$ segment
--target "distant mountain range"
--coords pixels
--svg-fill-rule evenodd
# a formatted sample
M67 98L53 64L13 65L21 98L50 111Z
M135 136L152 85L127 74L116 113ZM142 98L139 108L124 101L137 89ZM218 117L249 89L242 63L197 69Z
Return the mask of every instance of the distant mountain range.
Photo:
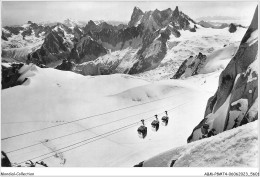
M26 24L19 26L6 26L2 28L2 56L7 62L10 58L28 63L33 63L37 65L45 65L49 67L55 67L62 69L60 65L64 66L67 62L61 62L64 60L75 63L71 69L82 74L95 75L99 74L122 73L135 74L156 68L164 58L167 52L167 41L171 36L180 37L183 30L185 31L196 32L197 27L214 28L222 29L230 26L227 23L217 27L206 22L202 22L198 23L181 11L177 7L173 10L169 8L161 11L157 9L150 11L143 12L140 8L136 7L133 10L130 21L126 24L115 21L93 21L91 20L87 23L68 19L60 23L53 23L47 22L38 24L30 21ZM110 62L104 62L103 56L113 51L119 51L128 48L132 59L125 59L121 58ZM94 61L100 57L100 62ZM88 68L88 72L86 73L84 68Z

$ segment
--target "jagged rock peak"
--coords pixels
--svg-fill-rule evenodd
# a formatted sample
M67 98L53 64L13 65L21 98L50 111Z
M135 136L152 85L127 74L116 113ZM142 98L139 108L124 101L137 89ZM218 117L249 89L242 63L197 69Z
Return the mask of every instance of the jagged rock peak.
M135 5L133 12L137 12L142 13L144 12L139 8L136 6Z
M144 12L140 9L138 7L134 7L133 14L132 12L131 19L128 25L131 26L136 26L137 25L139 20L141 19L144 14Z
M179 9L177 5L174 11L175 14L179 14Z
M137 27L140 23L141 24L143 25L145 29L149 29L151 31L155 31L161 28L165 28L168 24L172 24L177 30L189 30L194 27L189 25L197 23L193 20L187 15L180 11L179 10L178 6L177 5L175 9L173 12L171 8L163 9L165 10L160 10L156 9L152 11L147 11L143 13L140 9L135 8L130 21L128 25L131 27L133 26ZM197 31L194 29L192 29L192 33L193 32Z
M174 11L179 12L179 9L177 5Z
M87 22L89 23L86 25L91 25L96 26L95 22L91 20Z

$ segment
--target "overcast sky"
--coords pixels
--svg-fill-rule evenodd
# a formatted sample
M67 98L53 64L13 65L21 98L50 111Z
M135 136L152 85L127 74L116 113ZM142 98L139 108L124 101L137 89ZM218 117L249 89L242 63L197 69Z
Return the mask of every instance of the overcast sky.
M115 2L117 1L110 2L106 1L100 2L73 2L51 1L47 2L41 1L23 1L2 1L2 25L14 25L23 24L30 20L34 22L39 22L48 21L52 22L57 21L62 21L68 18L80 21L99 20L112 20L128 22L130 20L133 9L136 6L145 11L157 9L162 10L168 8L175 9L175 7L179 5L179 9L194 19L205 16L226 16L243 18L242 20L250 21L253 15L257 2L257 1L223 2L219 1L207 2L199 1L201 2L182 2L178 1L172 2L167 1L161 2L140 2L135 1L129 2Z

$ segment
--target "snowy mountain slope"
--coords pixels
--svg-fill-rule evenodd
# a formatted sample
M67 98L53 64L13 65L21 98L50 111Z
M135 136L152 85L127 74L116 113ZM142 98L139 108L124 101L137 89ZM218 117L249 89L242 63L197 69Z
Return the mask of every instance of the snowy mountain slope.
M210 57L209 58L217 65L213 67L209 62L207 67L211 65L208 72L212 72L217 69L223 68L232 57L233 51L237 48L246 29L239 27L236 33L229 33L227 29L207 29L202 27L198 27L196 33L188 31L181 31L181 37L176 37L172 34L167 42L166 41L167 52L161 61L158 63L148 62L149 55L153 56L157 56L161 43L158 43L158 38L154 39L153 43L147 47L143 54L145 57L144 61L148 63L152 63L154 69L150 71L145 71L137 75L148 79L157 80L171 78L183 61L191 55L194 55L200 52L209 56L213 51L217 52ZM130 45L124 44L124 46L121 50L117 50L100 57L90 63L83 64L78 68L89 68L87 69L94 72L84 72L87 70L81 71L85 75L96 75L103 72L96 72L100 68L107 71L103 73L124 73L129 71L138 60L138 50L140 50L142 46L142 38L138 37L131 41Z
M202 115L209 93L197 89L182 81L172 80L164 81L156 83L151 83L137 77L118 74L106 76L83 76L75 73L45 68L39 68L32 65L31 67L23 67L21 70L28 79L23 85L10 88L2 91L2 138L28 131L56 125L88 116L109 111L152 101L152 102L120 111L95 117L88 119L30 134L2 141L2 149L6 152L32 144L40 143L40 145L35 146L15 152L7 154L12 163L19 162L47 153L52 152L70 144L76 143L80 141L121 127L139 121L143 118L152 117L145 122L148 127L148 137L143 140L138 137L136 130L140 124L116 134L87 145L68 152L62 153L57 152L57 156L44 160L49 166L132 166L141 160L146 159L157 153L163 152L173 146L178 146L186 144L185 138ZM171 109L173 109L169 111L170 121L167 127L161 126L157 133L151 131L150 126L154 114L158 114ZM53 141L47 141L49 139L82 130L86 131ZM85 129L100 125L110 123L106 126L102 126L88 130ZM194 112L189 110L196 110L197 118L194 118ZM132 115L143 113L137 117ZM122 120L112 123L109 122L122 119ZM183 122L190 122L184 125ZM163 99L159 101L155 101L157 99Z
M49 29L49 27L45 27L29 21L28 23L23 25L20 27L3 27L2 30L3 32L1 37L6 36L5 40L1 40L2 57L7 59L8 60L12 60L25 63L27 59L28 54L33 52L39 48L40 48L44 41L44 38Z
M33 45L38 42L43 41L44 36L49 32L50 28L51 27L39 25L30 21L27 21L29 22L21 26L6 26L2 28L2 38L1 42L2 46L2 49L7 49L24 47Z
M23 38L24 37L20 34L16 35L13 35L7 39L9 40L7 41L3 40L1 41L2 49L6 49L19 48L29 46L33 46L38 43L43 41L43 36L39 37L36 37L32 35L33 36L27 36Z
M211 132L217 134L236 127L253 121L258 119L258 112L257 108L258 102L258 67L259 63L258 54L258 7L257 7L253 18L251 24L245 34L235 55L220 75L218 88L214 96L210 97L207 105L204 118L194 129L187 141L190 142L198 140L206 136Z
M116 73L122 73L126 72L129 68L131 68L136 60L135 56L139 49L137 45L136 47L131 46L124 49L112 52L108 54L99 57L95 60L90 62L83 63L79 65L76 66L76 70L79 70L79 74L80 73L84 75L98 75Z
M258 121L256 121L228 131L227 131L215 136L195 142L189 144L184 146L178 147L153 157L149 159L144 161L143 166L144 167L208 167L258 167L259 163L259 155L257 143L258 143Z
M40 48L41 44L42 46L43 41L38 41L40 42L36 42L30 45L24 47L14 48L6 49L2 49L2 57L5 58L10 58L14 59L19 62L26 62L28 54L35 51Z
M232 44L230 46L226 46L223 48L217 50L207 56L200 53L194 57L192 56L191 56L182 63L178 70L173 77L175 79L182 78L186 78L195 75L200 74L204 74L213 72L217 70L224 69L227 65L236 52L238 48L238 45Z
M238 48L238 45L232 44L228 46L227 46L222 49L217 50L212 53L212 54L208 56L206 61L203 67L204 68L200 70L201 75L202 74L209 73L219 69L224 69L230 61L230 60L235 54Z
M243 36L247 29L242 28L238 28L237 33L229 33L227 29L209 29L198 26L195 33L188 31L181 31L181 35L178 39L172 34L167 42L167 53L162 61L158 67L150 71L147 71L136 75L138 76L154 80L168 79L172 77L177 71L183 62L184 61L191 56L195 56L200 52L205 55L209 56L212 55L212 60L217 67L211 67L211 71L214 71L216 69L223 68L227 62L224 62L232 59L232 52L236 50ZM214 56L213 52L217 52ZM219 53L222 57L218 56ZM226 58L226 60L222 59Z

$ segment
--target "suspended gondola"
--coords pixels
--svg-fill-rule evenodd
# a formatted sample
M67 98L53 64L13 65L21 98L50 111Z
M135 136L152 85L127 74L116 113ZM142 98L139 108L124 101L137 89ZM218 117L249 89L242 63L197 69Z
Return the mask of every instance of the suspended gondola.
M138 129L137 131L139 136L139 137L144 139L146 137L147 133L147 128L144 123L144 120L143 119L141 120L142 124Z
M168 124L169 118L166 110L165 113L166 115L162 117L162 125L167 126Z
M158 131L159 127L159 121L157 115L155 115L156 120L153 120L151 124L153 132L154 131Z

